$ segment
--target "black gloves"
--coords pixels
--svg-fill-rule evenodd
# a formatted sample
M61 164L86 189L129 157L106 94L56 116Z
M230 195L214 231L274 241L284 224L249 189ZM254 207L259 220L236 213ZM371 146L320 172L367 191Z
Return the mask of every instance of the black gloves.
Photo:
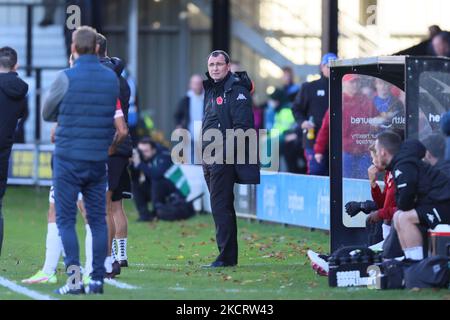
M368 201L370 200L363 202L348 202L345 206L345 210L347 214L351 217L355 217L357 215L361 212L363 212L366 214L368 214L374 211L378 210L378 208L375 202L373 201Z
M357 215L362 211L360 202L348 202L345 206L345 210L347 214L351 217L355 217Z
M378 208L377 204L373 201L367 200L369 201L362 202L361 205L361 211L365 213L365 214L369 214L374 211L378 210Z

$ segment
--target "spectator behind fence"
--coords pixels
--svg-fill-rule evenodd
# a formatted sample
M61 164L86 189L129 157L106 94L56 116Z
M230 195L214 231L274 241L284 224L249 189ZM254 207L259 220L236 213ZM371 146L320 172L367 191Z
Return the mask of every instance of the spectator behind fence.
M330 109L328 108L322 120L322 125L317 135L316 141L314 147L314 155L316 162L320 164L325 161L329 161L329 138L330 120Z
M441 121L441 128L443 132L447 137L445 158L446 160L450 160L450 111L449 111L442 116Z
M268 103L270 108L275 111L273 129L277 130L277 135L275 132L271 132L270 136L271 140L278 139L280 146L280 154L284 157L287 167L287 171L291 173L301 173L298 163L298 159L300 155L301 145L298 145L299 141L295 132L295 121L290 104L286 95L285 92L280 89L276 89L275 92L270 95Z
M203 109L204 97L203 80L201 76L197 74L191 76L189 84L189 90L179 103L174 117L176 128L187 129L192 137L189 145L190 155L190 159L189 164L201 164L201 150L195 147L200 144L199 142L201 135L201 125L203 117Z
M302 139L305 152L305 157L307 161L307 168L308 174L321 176L328 175L328 162L326 157L321 162L317 162L314 156L314 145L316 140L316 136L322 126L322 121L329 105L329 78L330 74L329 61L338 59L336 55L332 53L324 55L320 66L321 72L321 79L308 83L304 83L293 104L293 112L298 126L303 130L301 138Z
M286 66L282 68L283 73L282 78L282 86L281 88L284 92L287 97L289 102L292 103L300 90L301 86L295 83L295 78L293 69L290 67Z
M408 140L402 143L398 135L388 132L384 132L378 136L375 146L378 159L389 171L393 172L396 186L396 202L398 210L394 216L394 226L397 232L400 243L408 263L416 262L424 259L423 236L418 226L424 226L433 230L437 225L450 223L450 179L442 172L422 161L426 154L426 148L417 140Z
M18 61L17 52L13 49L9 47L4 47L0 49L0 112L1 116L0 127L0 256L2 247L4 226L2 212L2 201L6 190L9 162L13 141L13 136L19 119L23 117L25 113L26 97L28 90L28 86L23 80L19 78L16 72L18 65Z

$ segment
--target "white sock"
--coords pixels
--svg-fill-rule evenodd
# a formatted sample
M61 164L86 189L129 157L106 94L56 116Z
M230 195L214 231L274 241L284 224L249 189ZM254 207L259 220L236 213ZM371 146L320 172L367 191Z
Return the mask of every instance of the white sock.
M118 261L118 257L116 244L117 240L114 238L113 237L111 246L112 250L111 249L112 253L112 258L113 260L111 261L115 262L113 261Z
M382 229L383 237L384 241L388 236L389 235L391 230L391 226L390 226L386 224L382 224Z
M119 253L119 260L122 261L127 260L127 238L122 238L124 239L116 239L117 245L118 245Z
M404 251L406 259L410 259L412 260L419 261L424 259L423 252L423 247L412 247L414 248L410 248L404 249Z
M48 226L46 241L46 248L45 261L43 269L43 272L50 275L56 272L58 262L61 254L63 250L63 246L56 223L49 223Z
M85 268L84 272L86 276L91 274L93 270L92 266L93 258L93 254L92 241L93 243L92 237L92 233L89 225L87 223L85 226L86 230L85 247L85 255L86 259L85 264Z
M106 273L111 273L112 271L112 265L113 261L111 256L107 256L105 260L104 267L105 265Z

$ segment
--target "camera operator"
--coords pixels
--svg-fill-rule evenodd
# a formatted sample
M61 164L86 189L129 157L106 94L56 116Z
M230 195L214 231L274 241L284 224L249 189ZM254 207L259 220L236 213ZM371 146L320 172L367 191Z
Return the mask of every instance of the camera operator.
M192 203L186 201L186 197L189 193L190 189L188 184L180 168L173 164L169 151L148 138L144 138L138 142L138 149L133 151L133 156L132 160L134 169L143 173L151 186L151 199L153 203L152 219L156 217L162 220L171 221L187 219L191 217L195 214Z

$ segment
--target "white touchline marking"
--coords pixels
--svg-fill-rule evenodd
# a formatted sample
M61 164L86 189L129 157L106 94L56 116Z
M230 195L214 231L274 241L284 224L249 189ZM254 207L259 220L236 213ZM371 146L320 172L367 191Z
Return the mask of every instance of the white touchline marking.
M185 291L188 289L181 287L171 287L169 288L168 289L168 290L179 291Z
M112 286L122 289L130 290L134 290L139 289L139 287L127 284L127 283L120 282L116 280L112 279L105 279L104 282Z
M0 277L0 285L12 291L26 296L33 299L38 300L59 300L57 299L52 297L29 289L25 287L18 285L15 283L9 280L2 277Z

